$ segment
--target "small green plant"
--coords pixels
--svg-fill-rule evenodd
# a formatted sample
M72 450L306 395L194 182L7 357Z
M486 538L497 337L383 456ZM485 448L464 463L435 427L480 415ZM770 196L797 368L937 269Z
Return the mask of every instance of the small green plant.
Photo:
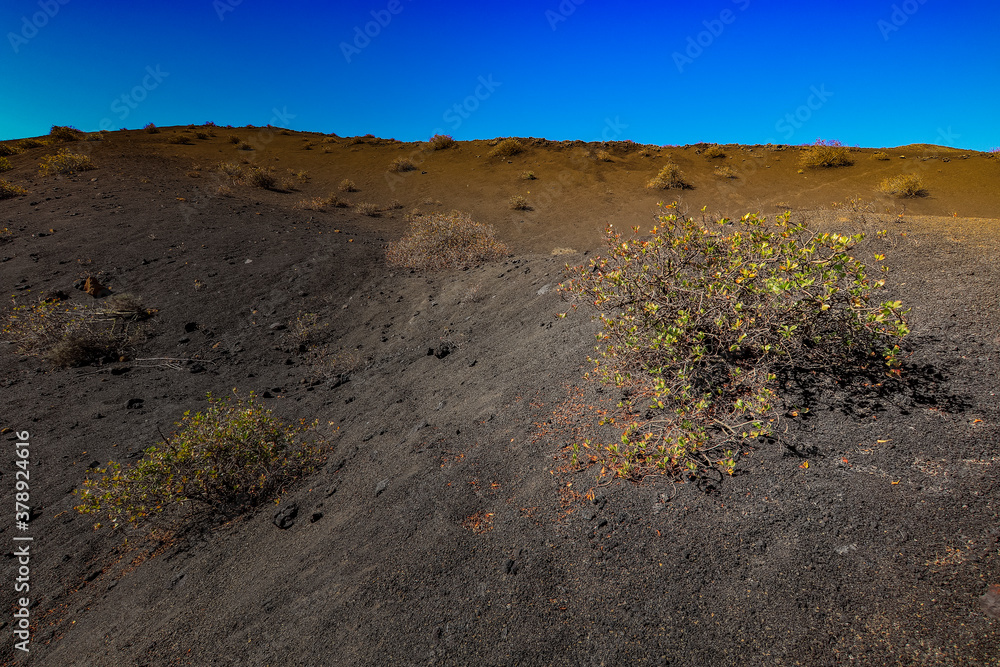
M886 161L891 159L889 154L883 151L878 151L872 154L872 159L882 161Z
M159 133L160 129L153 123L151 122L144 126L145 132L151 134Z
M389 172L397 173L413 171L416 170L416 167L411 159L404 157L396 157L390 164L388 168Z
M491 157L510 157L523 152L524 148L523 144L516 138L506 138L499 141L487 154Z
M532 210L532 208L525 197L520 195L514 195L510 197L508 204L511 210L524 210L522 211Z
M486 262L498 260L507 253L507 246L495 238L495 229L491 226L473 221L467 213L453 211L449 214L436 213L411 218L409 231L402 238L389 244L386 254L387 260L392 265L415 269L434 270L474 267Z
M15 145L19 152L45 146L47 143L36 139L28 138L19 140Z
M686 185L678 165L672 162L667 162L661 169L656 176L647 183L646 187L652 189L667 189L671 188L684 189Z
M648 235L639 236L637 226L628 237L608 226L606 233L607 254L575 268L561 290L595 307L602 325L596 359L592 359L598 380L624 390L619 410L605 420L621 431L621 439L603 446L605 463L621 477L637 480L655 472L683 478L715 465L731 474L739 447L772 432L777 415L776 368L840 369L868 365L894 375L900 374L900 341L909 331L901 301L875 301L874 292L884 286L884 278L869 276L868 267L853 256L864 235L821 234L791 220L788 211L771 221L751 213L736 221L699 222L673 213L676 205L668 207ZM873 254L878 273L887 272L878 253Z
M801 157L801 163L803 167L826 168L849 166L853 164L848 148L836 140L824 141L819 138L814 145L806 147Z
M449 135L437 134L431 137L430 142L434 150L443 150L455 146L457 142Z
M724 149L720 146L715 143L707 148L702 152L702 155L709 159L724 158L726 157L726 153Z
M43 157L39 166L41 175L64 174L71 174L82 171L91 170L96 168L90 156L81 154L75 154L64 148L54 155L50 155Z
M877 190L883 194L900 198L906 198L922 196L926 195L926 191L919 176L912 174L906 174L884 178L877 187Z
M525 171L521 173L520 178L523 180L536 180L536 177L533 171Z
M355 184L352 180L344 178L339 184L338 189L342 192L357 192L358 190Z
M8 181L0 179L0 200L3 200L25 195L27 194L27 190Z
M221 400L208 395L209 407L203 412L185 412L174 433L162 445L147 447L141 460L133 464L112 462L94 472L76 492L81 503L74 508L79 512L103 518L115 529L121 526L146 527L166 523L174 526L182 509L214 517L228 517L244 513L278 497L294 481L318 469L325 458L325 443L307 441L303 436L315 428L316 424L288 425L277 418L251 392L248 398Z
M70 126L61 126L53 125L50 130L50 137L56 141L69 142L77 141L83 136L83 132Z

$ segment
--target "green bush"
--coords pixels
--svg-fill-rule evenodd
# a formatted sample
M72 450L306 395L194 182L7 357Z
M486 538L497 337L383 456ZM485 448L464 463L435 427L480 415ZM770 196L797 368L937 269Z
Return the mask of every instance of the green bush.
M926 191L919 176L911 174L906 174L884 178L877 187L877 190L883 194L900 198L916 197L925 195Z
M656 176L647 183L646 187L652 189L667 189L671 188L684 189L686 185L678 165L672 162L668 162L661 169Z
M468 214L453 210L450 214L437 213L413 218L408 233L400 239L389 244L386 254L388 262L393 265L409 268L439 270L444 269L473 267L488 261L495 261L507 253L507 246L495 238L495 231L492 226L474 222Z
M825 168L847 166L853 165L853 161L850 156L849 149L836 140L824 141L820 139L813 145L807 147L801 158L801 164L806 167L820 167Z
M509 157L523 152L524 148L520 141L515 138L507 138L498 142L487 154L491 157Z
M305 442L301 436L315 425L289 426L278 419L251 394L247 400L225 400L209 398L209 408L204 412L184 414L176 432L160 446L150 446L142 459L132 465L110 462L106 468L98 469L76 493L80 499L76 511L106 517L113 527L124 525L140 526L161 519L169 520L173 510L188 508L214 515L230 516L247 511L279 496L291 482L317 469L324 459L324 443Z
M595 367L599 380L622 389L624 398L612 422L621 432L620 441L604 446L606 464L621 477L635 479L657 472L680 477L714 465L732 474L739 445L770 433L776 418L776 369L782 368L842 369L851 364L883 365L889 374L899 374L899 342L908 332L901 301L875 302L872 294L884 285L884 279L870 277L865 266L851 252L864 237L814 232L802 224L790 222L788 212L771 221L750 213L738 221L698 222L666 212L648 236L625 236L609 227L606 234L607 254L572 270L573 278L559 287L598 309L602 327ZM876 264L885 258L875 253Z
M39 166L41 175L64 174L71 174L82 171L91 170L96 168L91 158L87 155L70 153L66 148L60 150L57 154L43 157Z

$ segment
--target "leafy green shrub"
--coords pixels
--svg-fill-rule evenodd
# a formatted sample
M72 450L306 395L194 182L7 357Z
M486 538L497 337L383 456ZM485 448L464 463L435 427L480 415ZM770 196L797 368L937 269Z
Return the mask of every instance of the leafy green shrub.
M672 162L667 162L661 169L656 176L647 183L646 187L652 189L666 189L673 188L682 189L686 187L679 166Z
M22 196L27 194L27 190L8 181L0 179L0 200L9 199L18 196Z
M492 226L474 222L467 213L453 211L449 214L436 213L412 218L408 232L402 238L389 244L386 254L388 262L393 265L416 269L440 270L444 269L474 267L486 262L498 260L507 253L507 246L495 238L495 230Z
M509 200L508 204L511 210L532 210L532 208L525 197L520 195L513 195Z
M900 198L923 196L927 193L919 176L911 174L906 174L884 178L877 187L877 190L883 194Z
M96 168L90 156L81 154L75 154L64 148L54 155L50 155L43 157L39 166L41 175L64 174L71 174L81 171L91 170Z
M5 157L0 157L0 172L3 172L11 170L13 168L9 160Z
M848 148L836 140L824 141L819 138L815 144L807 147L801 157L801 164L806 167L820 167L824 168L848 166L853 164Z
M882 161L886 161L891 159L888 153L882 151L878 151L872 154L872 159Z
M515 138L507 138L498 142L487 154L491 157L510 157L523 152L524 148L520 141Z
M600 353L593 361L600 381L623 389L623 402L611 421L622 433L620 441L603 447L608 466L621 477L635 479L657 472L680 477L714 465L732 473L738 445L770 433L776 416L776 370L783 365L823 370L848 368L853 364L885 365L887 372L899 374L899 342L908 332L901 301L875 302L872 294L884 285L884 279L869 277L866 266L851 255L864 234L849 236L811 231L803 224L790 222L787 211L771 222L753 213L739 220L701 223L669 213L660 216L650 235L625 237L609 227L606 234L607 254L572 270L573 278L559 287L598 309L603 329L598 335ZM876 264L885 257L875 253Z
M430 142L434 150L441 150L449 148L457 144L457 142L449 135L437 134L431 137Z
M61 126L53 125L50 130L50 136L54 139L58 141L70 142L77 141L83 136L83 132L71 126Z
M148 133L151 134L159 133L160 130L154 123L150 122L142 128Z
M702 155L709 159L722 158L726 157L725 151L720 145L714 144L706 148L702 153Z
M106 517L114 528L124 525L140 526L176 517L177 510L188 508L217 516L230 516L245 512L277 497L295 480L316 470L324 460L324 443L306 442L302 436L316 424L292 426L281 422L251 394L247 400L225 400L209 398L209 408L204 412L185 412L176 432L160 446L148 446L142 459L133 464L110 462L106 468L97 469L76 493L80 500L77 511Z
M17 148L8 144L4 143L0 143L0 157L4 157L17 154L21 151Z
M397 157L389 164L388 171L395 173L414 171L416 168L412 160L406 157Z

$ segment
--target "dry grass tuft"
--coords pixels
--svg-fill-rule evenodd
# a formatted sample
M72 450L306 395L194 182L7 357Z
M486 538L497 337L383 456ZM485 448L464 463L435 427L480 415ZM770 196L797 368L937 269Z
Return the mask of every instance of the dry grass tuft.
M725 178L734 179L739 177L733 168L727 165L720 165L715 168L713 172L716 176Z
M457 142L449 135L437 134L431 137L430 142L434 150L443 150L455 146Z
M927 194L922 182L919 176L912 174L906 174L884 178L877 187L878 191L883 194L900 198L905 198L923 196Z
M388 170L390 172L397 173L413 171L417 169L412 160L406 157L398 157L390 163Z
M238 150L246 151L250 151L255 150L253 146L247 142L240 142L237 146Z
M532 209L525 197L520 195L513 195L509 200L509 208L512 210L522 210L527 211Z
M613 158L610 152L604 149L600 149L596 152L595 156L597 160L607 162L613 162Z
M470 268L489 261L495 261L507 254L507 245L495 239L495 230L492 226L474 222L468 214L453 210L450 214L435 213L411 219L410 230L400 240L390 243L386 253L387 260L392 265L415 269L438 270L456 268Z
M879 151L872 154L872 159L882 161L886 161L891 159L888 153L881 151Z
M17 154L21 152L17 147L4 143L0 143L0 156L8 156Z
M801 164L806 167L825 168L848 166L853 164L848 148L842 145L839 141L833 140L829 141L817 140L816 144L807 147L801 158Z
M15 145L19 152L48 145L46 143L36 139L28 138L19 140L16 145Z
M57 141L69 142L78 141L83 136L83 132L71 126L61 126L53 125L50 130L50 137Z
M338 185L338 189L342 192L357 192L358 190L355 183L352 180L344 178Z
M241 140L238 135L232 134L227 136L227 141L230 143L234 144L238 144L242 141Z
M179 134L172 136L168 139L168 143L173 144L178 144L189 145L193 143L191 137L185 134Z
M91 170L96 168L91 158L86 155L70 153L68 149L62 149L55 155L44 156L40 165L40 172L42 175L63 174L71 174L81 171Z
M687 185L684 181L678 165L672 162L667 162L661 169L655 177L647 183L646 187L652 189L668 189L672 188L681 189L685 188Z
M354 209L355 213L372 217L377 217L381 215L382 209L376 204L368 202L361 202L356 205Z
M152 134L159 133L160 129L151 122L144 126L143 130L144 129L147 133Z
M703 151L702 155L709 159L722 158L726 158L726 152L721 146L713 144L707 148Z
M234 184L243 185L271 190L279 189L279 180L272 168L238 163L221 163L217 170L229 177Z
M523 152L524 148L520 141L514 138L506 138L499 141L489 153L489 157L509 157Z
M523 180L536 180L536 177L533 171L525 171L521 173L520 178Z

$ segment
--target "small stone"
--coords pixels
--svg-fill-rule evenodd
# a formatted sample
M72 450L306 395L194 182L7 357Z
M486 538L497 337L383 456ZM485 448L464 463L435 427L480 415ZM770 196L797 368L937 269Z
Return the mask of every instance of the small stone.
M386 489L389 482L389 479L384 479L377 484L375 489L375 493L376 497L380 495Z
M144 399L138 398L132 398L127 401L126 405L126 409L141 409L144 404Z

